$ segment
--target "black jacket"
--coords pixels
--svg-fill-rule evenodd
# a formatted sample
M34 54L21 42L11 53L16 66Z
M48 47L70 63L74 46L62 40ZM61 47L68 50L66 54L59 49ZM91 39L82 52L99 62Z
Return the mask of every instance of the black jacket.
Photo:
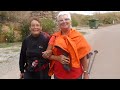
M44 59L42 56L42 52L46 50L47 48L50 37L49 35L43 32L41 32L39 36L40 37L34 37L31 35L25 38L23 42L22 41L22 45L20 55L19 62L19 66L21 73L23 73L27 64L28 60L39 59L40 61L40 63L49 63L49 60Z

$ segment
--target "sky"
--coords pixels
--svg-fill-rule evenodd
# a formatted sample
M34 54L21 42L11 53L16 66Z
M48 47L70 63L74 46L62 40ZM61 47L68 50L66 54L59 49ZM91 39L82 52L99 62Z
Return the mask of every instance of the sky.
M97 13L101 13L112 12L120 12L120 11L69 11L67 12L80 14L88 15L92 15L97 12Z

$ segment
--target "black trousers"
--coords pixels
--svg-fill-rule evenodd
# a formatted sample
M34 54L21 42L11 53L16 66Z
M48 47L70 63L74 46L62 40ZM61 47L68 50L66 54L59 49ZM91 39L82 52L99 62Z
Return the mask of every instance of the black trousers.
M48 76L48 72L49 68L47 66L47 68L38 72L30 72L26 71L24 74L24 79L52 79L50 78L52 77Z

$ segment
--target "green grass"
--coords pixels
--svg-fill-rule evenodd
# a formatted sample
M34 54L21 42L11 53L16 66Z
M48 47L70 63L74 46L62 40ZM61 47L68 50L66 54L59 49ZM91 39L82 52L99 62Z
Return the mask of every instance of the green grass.
M11 47L17 45L19 45L20 47L21 43L22 42L17 42L13 43L0 43L0 48L4 48Z

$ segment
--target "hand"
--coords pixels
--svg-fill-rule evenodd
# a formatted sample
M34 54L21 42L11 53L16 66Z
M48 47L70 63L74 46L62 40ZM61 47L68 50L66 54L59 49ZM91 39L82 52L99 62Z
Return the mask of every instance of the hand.
M41 53L43 54L42 57L48 59L52 54L52 50L48 50Z
M20 79L23 79L24 77L24 73L20 73Z
M58 61L62 63L63 64L69 64L70 63L70 59L67 57L63 55L59 55L61 56L58 56Z
M89 79L89 77L88 73L84 73L83 79Z

